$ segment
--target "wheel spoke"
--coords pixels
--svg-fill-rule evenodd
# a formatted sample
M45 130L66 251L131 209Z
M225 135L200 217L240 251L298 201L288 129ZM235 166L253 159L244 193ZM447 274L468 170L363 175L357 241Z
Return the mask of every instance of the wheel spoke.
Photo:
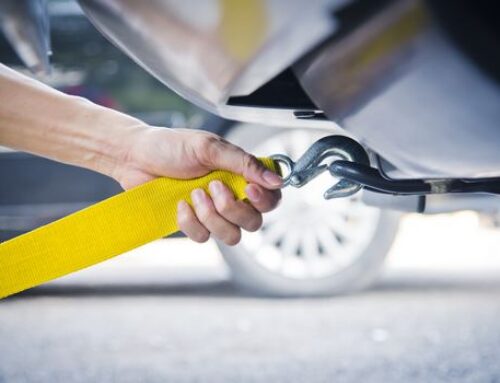
M353 239L351 238L357 234L350 228L349 229L349 224L342 219L340 215L331 215L325 219L325 224L333 230L335 234L339 235L343 239L348 240Z
M297 257L297 252L299 248L301 235L297 229L289 229L284 235L281 240L281 244L280 249L283 255L283 260L287 257Z
M279 242L286 233L288 229L288 223L285 221L277 221L272 224L266 227L265 231L261 232L262 238L264 243L269 244L275 244Z
M317 230L317 236L320 244L326 251L328 255L335 254L342 252L342 246L337 239L330 229L324 226L320 226Z
M313 230L314 229L309 229L304 232L302 237L301 244L303 254L304 266L306 268L306 272L309 276L313 276L315 273L315 266L319 256L319 250L317 238Z
M301 245L304 259L309 262L317 258L319 250L318 245L317 238L315 234L313 229L307 229L302 235Z

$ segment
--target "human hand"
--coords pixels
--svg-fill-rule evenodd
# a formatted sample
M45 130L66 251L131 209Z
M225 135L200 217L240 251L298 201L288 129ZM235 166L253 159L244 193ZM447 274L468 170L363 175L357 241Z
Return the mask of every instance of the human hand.
M202 176L213 170L222 169L243 175L249 184L245 190L251 203L236 201L229 189L219 182L212 182L210 186L211 197L200 189L193 191L194 210L184 200L178 203L178 222L181 229L192 239L199 242L207 240L211 234L228 244L237 244L241 235L241 228L251 231L257 230L262 222L261 214L274 208L279 202L281 181L280 177L264 168L253 156L213 134L200 131L177 129L153 128L133 117L95 104L80 97L69 96L0 65L0 120L2 124L0 131L0 144L43 156L58 161L86 168L113 177L126 189L136 186L158 177L192 178Z
M179 227L188 237L197 242L205 242L212 235L229 245L237 244L241 237L241 229L254 232L262 225L262 214L275 208L281 196L279 189L281 185L281 178L276 174L268 170L251 155L240 148L211 133L186 129L170 129L145 127L136 131L131 136L122 160L111 175L126 189L133 187L161 176L188 179L202 176L214 170L221 169L228 170L241 175L249 182L245 190L250 202L238 201L228 187L219 181L212 181L209 186L210 196L202 189L193 190L192 195L193 208L185 201L180 201L177 208L177 216Z

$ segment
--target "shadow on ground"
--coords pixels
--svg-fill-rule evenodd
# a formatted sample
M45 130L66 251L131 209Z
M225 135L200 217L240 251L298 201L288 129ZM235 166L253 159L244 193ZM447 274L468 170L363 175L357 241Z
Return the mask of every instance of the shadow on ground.
M220 298L279 298L270 296L257 295L249 291L242 290L230 281L226 280L200 282L200 281L169 283L114 283L110 284L100 283L87 284L83 283L73 283L69 285L48 285L34 288L6 299L10 300L25 299L40 297L93 297L100 298L127 296L203 297ZM444 292L448 293L475 292L491 292L497 290L500 294L500 275L452 275L441 273L404 273L390 274L383 277L368 290L357 292L349 295L366 296L375 295L380 296L386 294L429 293Z

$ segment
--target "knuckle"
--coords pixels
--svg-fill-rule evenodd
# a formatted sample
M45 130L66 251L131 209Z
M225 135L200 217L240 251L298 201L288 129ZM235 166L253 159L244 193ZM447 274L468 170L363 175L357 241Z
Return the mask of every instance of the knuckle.
M278 204L280 200L279 195L272 192L266 192L264 197L260 203L259 207L259 211L264 212L268 212L274 209Z
M254 232L258 230L261 226L263 221L262 215L260 213L253 218L248 221L246 228L247 231Z
M196 214L198 218L201 222L205 222L210 221L214 213L213 209L209 208L211 207L203 206L202 206L197 209Z
M201 243L207 242L210 237L210 233L207 231L203 231L205 232L199 232L193 235L192 239L196 242Z
M180 209L177 214L177 221L182 230L183 227L185 227L192 221L192 217L189 213L189 212L184 209Z
M255 156L252 155L246 152L243 152L243 159L242 157L243 164L243 168L246 171L250 169L254 169L259 168L259 163Z
M231 213L234 209L234 201L232 201L228 198L220 198L217 202L217 209L219 213L223 215L227 215Z
M238 229L235 230L230 232L223 240L226 245L233 246L240 242L241 236L241 231Z
M187 225L189 220L188 216L184 213L179 213L177 216L177 222L180 228L182 229Z
M209 134L203 134L200 138L197 144L197 153L201 162L207 165L213 164L218 157L220 152L220 147L221 141L219 137L215 135Z

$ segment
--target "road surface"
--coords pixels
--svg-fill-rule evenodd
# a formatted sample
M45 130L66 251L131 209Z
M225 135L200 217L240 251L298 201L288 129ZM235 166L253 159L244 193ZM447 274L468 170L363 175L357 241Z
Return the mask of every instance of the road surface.
M259 299L240 293L231 286L225 269L213 244L195 245L181 239L158 242L108 263L31 291L27 294L0 302L0 382L323 382L500 382L500 232L479 227L476 216L471 213L427 218L410 216L405 220L398 240L389 257L386 271L372 290L350 296L316 299Z

